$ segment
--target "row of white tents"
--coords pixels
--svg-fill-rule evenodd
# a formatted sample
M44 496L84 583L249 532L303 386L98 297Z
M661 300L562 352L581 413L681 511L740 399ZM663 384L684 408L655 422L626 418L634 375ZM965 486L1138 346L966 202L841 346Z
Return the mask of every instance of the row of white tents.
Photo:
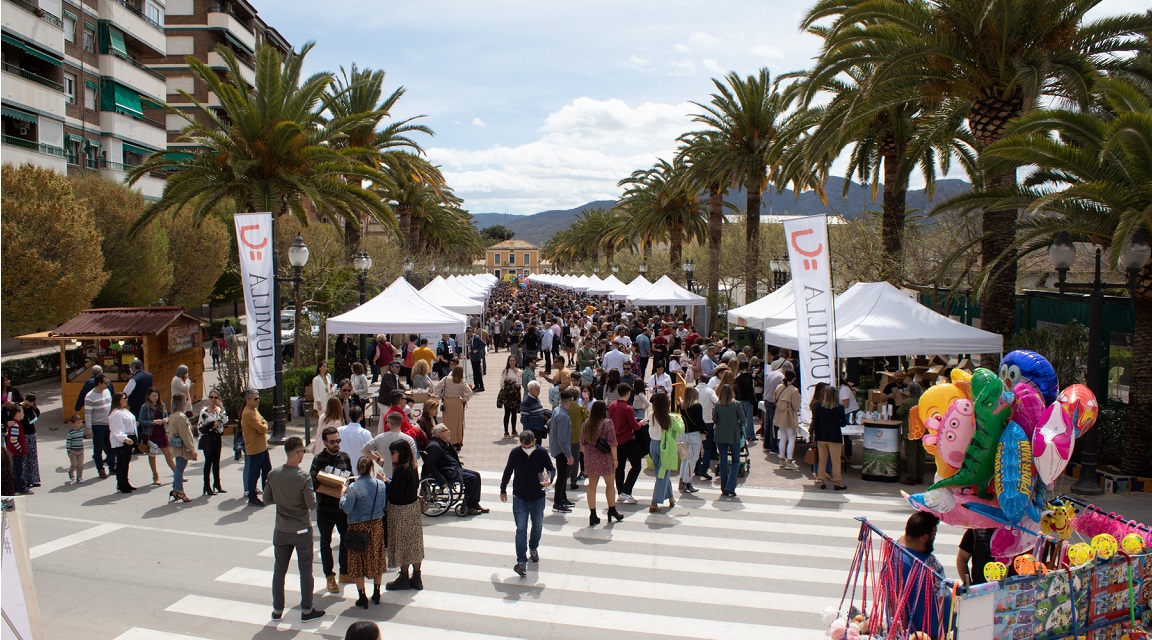
M543 274L531 276L531 281L597 296L605 296L612 300L626 300L638 306L679 306L690 307L701 306L706 303L706 299L681 286L667 276L663 276L653 284L642 276L638 276L628 284L623 283L613 275L601 280L597 275L557 275Z
M423 335L434 334L463 334L467 326L467 315L482 315L489 292L499 281L489 274L444 277L438 276L419 291L401 276L381 293L359 306L343 314L327 319L326 326L328 333L371 334L414 333Z

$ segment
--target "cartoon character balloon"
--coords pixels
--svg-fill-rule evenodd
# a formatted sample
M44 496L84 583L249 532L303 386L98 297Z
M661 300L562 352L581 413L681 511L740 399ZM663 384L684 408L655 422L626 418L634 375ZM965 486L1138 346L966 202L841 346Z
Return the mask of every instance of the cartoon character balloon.
M1034 385L1041 394L1046 405L1055 402L1057 398L1058 384L1057 374L1049 361L1043 356L1033 351L1023 350L1017 350L1009 353L1002 359L1000 367L1000 376L1005 382L1007 387L1011 389L1021 382L1029 382Z
M947 525L965 528L997 528L1003 526L1001 522L989 517L985 512L964 508L964 504L982 505L996 510L996 501L980 498L971 494L960 493L958 489L940 488L912 495L901 492L906 501L916 510L934 513Z
M974 486L981 497L989 497L988 488L995 471L996 449L1011 412L1001 405L1001 397L1004 391L1004 384L997 374L985 368L978 368L973 373L971 381L971 396L976 416L977 428L965 454L961 468L954 475L936 482L931 489L949 486Z
M1076 515L1075 507L1072 503L1057 499L1046 505L1046 511L1041 520L1041 533L1045 535L1055 534L1064 541L1070 539L1073 529L1074 519Z
M1067 465L1073 449L1073 428L1071 416L1062 404L1053 403L1045 411L1043 423L1033 436L1032 443L1032 454L1037 475L1045 485L1051 487Z
M1083 384L1074 384L1064 389L1060 394L1057 400L1071 416L1076 438L1082 437L1095 423L1099 414L1099 405L1092 391Z
M995 486L1000 506L1010 524L1017 524L1032 507L1031 499L1033 479L1031 446L1020 425L1012 420L1003 432L997 451L995 466Z
M942 462L953 470L959 469L964 460L965 453L975 432L976 424L973 403L966 399L955 399L942 417L929 419L929 432L921 439L925 445L935 445L937 462Z

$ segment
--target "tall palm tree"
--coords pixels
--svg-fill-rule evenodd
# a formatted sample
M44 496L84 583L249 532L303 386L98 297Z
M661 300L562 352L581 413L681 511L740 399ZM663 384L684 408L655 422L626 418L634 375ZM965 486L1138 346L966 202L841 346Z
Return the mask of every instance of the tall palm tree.
M626 188L617 206L629 216L631 224L645 241L651 243L668 242L671 273L677 273L681 270L683 244L705 238L707 227L703 215L703 207L695 191L679 176L686 170L682 160L671 163L659 158L652 168L633 172L629 177L620 181L618 185Z
M968 103L968 125L981 158L985 148L1002 138L1009 121L1035 109L1044 95L1085 105L1100 66L1116 54L1146 48L1145 34L1152 28L1152 14L1112 16L1088 23L1084 16L1102 0L820 0L801 23L805 27L830 19L821 63L829 75L855 66L870 65L875 69L867 87L894 103L921 98L929 101L955 98ZM1010 254L983 290L982 327L1009 337L1015 332L1015 304L1016 260ZM986 208L982 213L984 236L980 247L983 262L989 263L1013 250L1018 211L1014 208ZM979 188L994 190L1010 187L1017 182L1014 169L985 174Z
M762 192L774 178L782 153L777 137L786 106L784 99L772 82L768 68L763 68L756 74L742 78L733 71L722 80L712 79L716 90L708 104L693 103L704 111L693 116L693 121L704 125L707 129L692 134L711 132L722 142L723 153L718 162L724 171L716 176L720 184L739 183L746 189L746 248L748 259L745 269L745 302L749 303L756 298L760 248L759 241Z
M250 87L244 80L234 53L223 46L217 50L229 69L223 77L196 58L186 58L196 78L220 99L222 114L181 91L194 106L197 116L176 110L188 122L180 138L200 147L188 157L176 158L157 153L128 172L130 184L155 171L172 171L159 200L149 206L133 226L138 230L159 216L188 206L199 219L208 215L219 203L230 202L247 211L271 211L275 217L289 214L307 223L306 201L335 224L356 220L356 212L364 212L388 228L396 227L388 207L361 182L388 183L388 176L359 161L371 151L356 147L338 147L331 144L361 125L370 116L359 114L323 119L324 95L335 79L325 72L300 80L304 59L314 44L310 42L283 60L274 48L262 45L257 52L255 87Z
M992 170L1034 166L1021 186L957 197L941 205L970 210L981 207L1020 207L1026 212L1013 246L1023 255L1046 250L1057 233L1067 233L1074 239L1113 248L1108 254L1115 265L1121 261L1122 250L1138 234L1152 235L1152 113L1152 85L1141 86L1119 79L1108 78L1097 82L1099 101L1087 110L1055 109L1034 111L1019 118L1006 130L1006 136L985 149ZM1130 378L1128 424L1125 432L1123 464L1125 471L1145 476L1152 470L1152 426L1146 418L1152 407L1152 382L1147 371L1137 368ZM1152 357L1152 261L1139 270L1133 290L1135 325L1133 337L1133 362L1148 362ZM1013 254L1007 252L989 267L994 271Z
M435 135L428 126L413 123L424 116L417 116L381 125L390 118L393 108L406 91L404 87L397 88L391 94L384 96L385 71L381 70L360 69L354 63L349 71L343 68L330 87L325 98L325 106L332 117L353 117L364 114L363 121L332 143L339 148L367 149L369 153L358 159L368 166L390 175L397 161L393 156L401 152L422 153L421 146L410 136L415 133ZM346 256L350 262L359 249L360 225L346 223L344 233Z
M398 238L411 254L420 252L419 238L421 217L429 210L446 201L447 188L445 179L439 169L422 156L414 153L396 152L387 155L388 168L387 173L392 179L392 184L381 194L385 199L393 204L399 218Z
M695 192L708 192L707 237L709 250L706 274L706 282L708 305L719 316L719 278L725 203L724 195L734 183L723 179L730 174L725 171L723 161L725 154L724 141L718 131L711 130L682 135L679 139L681 143L677 158L686 167L682 175L687 187Z

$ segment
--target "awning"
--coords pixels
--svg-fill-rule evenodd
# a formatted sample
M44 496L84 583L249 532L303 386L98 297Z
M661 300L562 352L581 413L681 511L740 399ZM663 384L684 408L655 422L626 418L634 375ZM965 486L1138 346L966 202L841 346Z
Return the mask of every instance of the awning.
M33 124L38 123L38 117L34 114L29 113L12 108L4 105L0 111L4 117L8 117Z
M123 151L137 154L146 158L154 153L154 150L138 146L125 142L123 144Z
M113 92L112 101L117 110L123 110L136 117L143 117L143 113L139 95L135 90L129 88L114 82L108 82L105 91L110 88Z
M79 19L79 16L65 9L62 12L64 16L69 18L75 21Z
M85 85L90 88L94 90L98 90L99 88L98 84L96 82L88 80L85 80Z
M123 32L113 26L106 24L101 24L102 38L106 47L108 52L123 58L127 58L128 56Z
M229 32L224 30L225 39L234 46L240 49L240 50L248 55L253 55L254 51Z
M96 139L86 139L86 146L89 148L99 148L102 146L100 141Z
M193 153L177 152L170 152L172 151L163 154L164 158L177 162L186 162L191 161L194 157Z
M20 49L26 53L44 61L59 66L63 66L63 59L53 56L55 55L3 33L2 38L3 42L7 43Z

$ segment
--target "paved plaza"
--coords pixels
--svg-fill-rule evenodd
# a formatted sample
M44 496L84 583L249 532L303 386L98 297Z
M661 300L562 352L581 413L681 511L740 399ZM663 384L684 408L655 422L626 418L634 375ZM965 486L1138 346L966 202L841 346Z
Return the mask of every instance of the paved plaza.
M322 620L302 624L298 608L286 611L283 621L271 621L272 531L274 508L246 508L240 487L240 464L228 458L222 467L226 495L199 497L201 464L188 469L190 504L165 504L169 486L152 487L146 461L136 457L131 468L132 483L142 489L131 495L115 493L114 480L97 480L89 458L85 484L66 485L62 427L48 428L58 422L59 392L37 389L49 410L42 421L40 457L44 485L25 501L36 590L47 637L123 640L341 638L349 625L364 618L379 621L387 637L460 638L582 638L609 632L613 637L770 638L825 638L819 615L821 608L838 603L856 545L857 516L866 516L884 530L898 535L910 511L899 498L898 486L861 482L857 469L848 471L849 492L818 491L809 475L780 470L759 448L753 449L751 474L739 488L739 498L720 500L718 484L677 500L677 507L652 515L646 509L652 482L643 476L636 491L640 506L621 505L624 522L589 528L583 490L568 493L578 504L569 515L547 512L540 560L523 579L515 575L511 505L498 501L499 476L512 441L503 439L495 392L499 371L493 366L486 377L487 389L469 403L463 461L483 476L483 504L493 511L483 516L425 518L424 591L384 592L381 604L357 610L355 585L345 585L343 594L327 594L316 553L316 606L329 612ZM935 552L954 577L953 560L962 530L942 527ZM1150 507L1147 497L1115 496L1101 503L1139 519ZM295 573L288 576L288 605L298 605ZM283 451L273 451L273 466L283 464ZM163 481L172 479L161 461ZM494 353L489 364L504 360ZM603 513L603 489L597 504Z

